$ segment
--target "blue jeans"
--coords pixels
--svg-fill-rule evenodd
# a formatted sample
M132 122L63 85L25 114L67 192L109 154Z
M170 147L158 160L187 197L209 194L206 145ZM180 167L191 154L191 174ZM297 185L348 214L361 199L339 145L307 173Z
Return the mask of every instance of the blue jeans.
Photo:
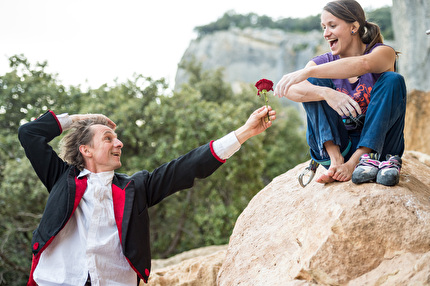
M345 161L348 161L357 148L362 147L367 147L378 153L380 160L385 160L387 154L402 156L404 149L404 137L403 133L405 120L406 102L406 88L403 77L399 74L394 72L384 72L380 77L373 87L367 111L363 129L359 130L348 131L345 127L340 115L328 105L326 101L309 102L303 103L307 116L307 141L310 148L311 157L317 162L327 168L330 166L330 158L323 144L328 141L333 141L333 143L339 146ZM329 87L335 89L333 82L329 79L323 79L309 78L308 81L315 85Z

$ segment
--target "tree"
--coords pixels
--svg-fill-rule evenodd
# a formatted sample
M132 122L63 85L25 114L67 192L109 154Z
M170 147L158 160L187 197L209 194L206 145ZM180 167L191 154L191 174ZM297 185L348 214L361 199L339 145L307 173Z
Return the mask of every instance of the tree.
M381 32L386 40L393 40L394 38L394 33L392 25L391 12L391 7L387 6L380 8L370 11L367 12L369 21L374 22L380 27L381 31Z
M66 109L71 112L76 111L80 103L79 91L75 87L68 90L58 82L56 76L45 72L46 63L38 63L31 65L23 55L17 55L9 58L12 71L0 77L0 179L0 214L1 218L0 225L0 284L5 282L9 285L23 285L27 281L31 257L30 240L40 218L47 198L47 193L35 174L26 158L17 138L17 129L21 123L35 118L46 111L48 107L59 111Z
M225 31L235 27L241 29L248 28L257 28L280 29L289 32L308 32L314 30L321 30L321 25L320 14L316 15L312 15L304 18L282 18L274 21L273 19L265 15L261 16L254 13L244 14L246 15L237 14L233 11L229 11L217 20L209 24L195 27L194 29L200 37L219 31ZM369 16L369 21L374 21L380 26L381 32L386 39L392 40L394 37L391 19L391 7L387 6L373 10L366 11Z

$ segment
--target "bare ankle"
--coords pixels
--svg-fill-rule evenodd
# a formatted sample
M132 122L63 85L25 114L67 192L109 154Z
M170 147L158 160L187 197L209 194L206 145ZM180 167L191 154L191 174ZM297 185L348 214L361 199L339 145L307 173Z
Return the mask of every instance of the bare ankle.
M338 166L343 164L344 162L344 158L339 152L339 154L332 157L330 157L331 162L331 166Z
M324 146L330 158L331 164L331 166L338 166L344 163L344 159L340 151L340 147L339 146L334 144L333 141L328 141L324 143Z

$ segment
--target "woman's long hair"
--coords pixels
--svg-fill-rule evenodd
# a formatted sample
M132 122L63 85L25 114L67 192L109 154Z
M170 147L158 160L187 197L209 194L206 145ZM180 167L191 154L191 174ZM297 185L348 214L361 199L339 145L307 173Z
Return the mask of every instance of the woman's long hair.
M353 0L340 0L327 3L323 9L338 18L350 23L358 22L360 26L358 30L359 35L363 43L367 45L364 54L371 50L374 45L378 43L383 43L383 37L377 24L371 22L367 22L366 19L365 13L361 6L357 1Z

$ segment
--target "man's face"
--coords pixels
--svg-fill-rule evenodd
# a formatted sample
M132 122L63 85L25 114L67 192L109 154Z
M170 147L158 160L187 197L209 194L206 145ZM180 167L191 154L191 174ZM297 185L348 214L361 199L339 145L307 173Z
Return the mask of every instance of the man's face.
M94 133L92 142L92 146L88 146L89 155L86 168L93 172L97 173L101 172L110 171L120 168L121 166L120 158L121 154L121 148L123 147L123 143L117 138L117 134L109 127L104 125L96 124L91 127Z

